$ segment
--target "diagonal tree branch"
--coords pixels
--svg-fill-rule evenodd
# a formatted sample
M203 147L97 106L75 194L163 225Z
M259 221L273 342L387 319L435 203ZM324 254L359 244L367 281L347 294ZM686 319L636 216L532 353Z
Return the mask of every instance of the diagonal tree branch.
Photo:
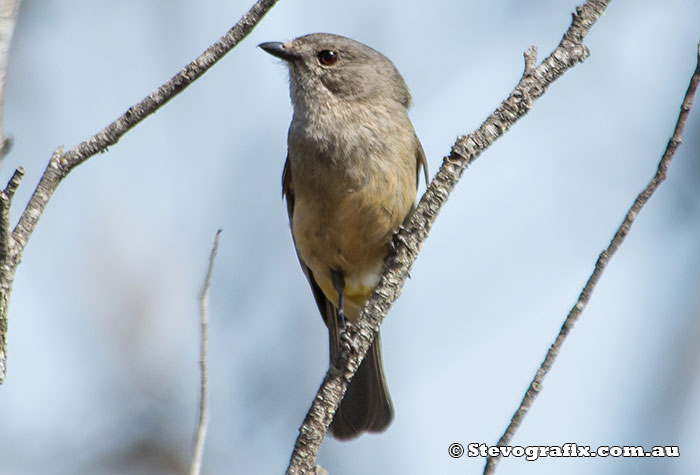
M178 73L141 101L131 107L122 115L98 133L67 151L52 158L36 190L13 232L13 236L19 245L19 253L23 250L30 235L33 231L37 221L50 197L60 181L75 167L96 154L104 151L110 146L116 144L121 137L141 121L164 105L171 99L195 81L247 36L277 0L258 0L248 12L223 36L201 55L186 66Z
M681 106L681 110L672 136L659 163L655 174L643 191L638 195L622 222L616 231L608 247L599 255L592 273L566 318L559 333L531 382L519 406L504 433L498 441L497 446L509 445L515 433L538 395L545 377L553 365L566 338L586 306L599 279L610 260L623 242L638 214L662 182L666 179L668 168L675 152L680 145L683 131L687 120L700 79L700 44L698 50L697 65L692 77ZM484 470L484 475L493 474L500 457L488 457Z
M555 50L537 67L534 49L529 49L525 54L525 72L508 98L486 119L479 129L466 136L459 137L423 196L410 219L395 237L395 246L385 262L386 268L380 282L355 325L351 327L348 335L352 344L351 354L341 354L326 375L300 429L287 471L290 475L312 472L314 461L333 416L351 379L372 342L373 336L393 302L399 295L409 271L439 212L464 171L483 151L508 130L515 122L529 111L536 99L540 97L551 84L570 68L586 59L589 53L582 41L603 12L611 0L588 0L577 8L570 27Z
M120 138L145 118L156 111L201 76L252 31L255 26L278 0L258 0L242 18L224 35L201 55L186 66L169 80L106 127L91 137L65 152L60 148L54 153L32 196L13 231L9 234L10 238L4 240L5 247L0 250L0 317L0 385L4 381L6 373L6 350L7 316L10 295L16 270L29 238L52 195L62 180L76 167L95 154L106 151L108 147L117 143ZM9 232L9 220L0 219L0 226L4 225L8 228L0 228L0 236L7 236ZM9 200L6 207L9 211Z

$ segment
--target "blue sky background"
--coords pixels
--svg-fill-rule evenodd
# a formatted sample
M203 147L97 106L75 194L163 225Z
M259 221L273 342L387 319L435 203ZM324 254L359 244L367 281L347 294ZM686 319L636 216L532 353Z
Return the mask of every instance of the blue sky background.
M522 53L533 43L543 59L558 43L579 0L386 2L281 1L245 41L196 83L112 147L75 170L59 187L30 241L17 274L10 311L9 376L0 390L0 475L183 473L189 459L197 405L197 298L215 229L224 228L210 296L210 425L204 461L204 473L280 473L285 469L299 426L327 367L327 336L293 250L279 184L291 111L285 68L255 45L323 30L353 37L388 55L402 73L415 97L411 117L426 152L432 177L458 134L470 133L508 95L523 70ZM404 289L382 328L384 359L397 417L387 432L346 443L326 439L317 461L333 474L480 473L484 460L447 457L449 443L496 442L596 261L633 200L652 175L670 135L695 62L700 29L700 3L693 0L614 1L586 39L592 57L560 78L521 121L469 168L438 219ZM680 445L680 459L506 459L499 465L498 474L688 474L700 465L700 110L693 111L667 181L640 215L625 244L612 261L513 443L520 445ZM127 1L24 0L9 61L4 128L16 141L0 172L3 184L19 164L28 170L11 212L16 220L57 145L71 147L102 128L196 57L241 17L253 1Z

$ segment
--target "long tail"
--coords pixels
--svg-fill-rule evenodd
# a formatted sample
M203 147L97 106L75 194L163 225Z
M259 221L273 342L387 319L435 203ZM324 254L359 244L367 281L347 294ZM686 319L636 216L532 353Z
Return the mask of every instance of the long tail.
M379 334L377 334L372 345L350 383L340 406L336 412L330 427L331 432L335 438L342 440L354 438L364 432L380 432L386 429L392 420L393 416L393 408L384 376L381 354L381 344ZM335 346L332 341L331 347Z
M341 440L347 440L358 436L364 432L380 432L386 429L393 419L393 408L384 375L381 354L380 336L377 332L373 343L349 385L345 395L338 409L330 426L330 430L334 437ZM316 282L309 268L301 263L303 269L310 283L317 305L329 332L330 362L332 365L341 347L340 336L340 317L337 309L326 297Z

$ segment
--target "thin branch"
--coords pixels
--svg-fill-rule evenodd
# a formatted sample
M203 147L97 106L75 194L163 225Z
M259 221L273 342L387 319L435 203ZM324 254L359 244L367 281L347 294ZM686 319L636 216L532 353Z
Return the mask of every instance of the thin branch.
M209 291L214 264L219 244L219 240L223 229L219 229L216 233L209 257L208 267L202 288L199 297L200 321L200 398L198 424L195 437L192 461L190 471L190 475L199 475L201 472L201 466L204 447L208 423L208 414L207 393L208 389L207 368L207 349L208 299Z
M49 200L62 180L77 166L96 154L106 151L108 147L117 143L120 138L145 118L156 111L201 76L252 31L255 26L278 0L258 0L242 18L224 35L200 56L191 62L173 77L98 133L64 153L62 148L56 150L13 231L9 234L9 220L0 219L0 236L4 236L8 247L0 251L3 258L0 264L0 385L4 382L6 371L6 339L9 299L16 270L28 241Z
M129 108L125 113L99 132L61 155L60 160L54 160L45 173L12 234L20 245L20 252L24 247L48 201L60 181L75 167L96 154L105 151L110 146L115 145L123 135L148 116L156 111L201 76L252 31L255 26L278 0L258 0L244 16L224 35L200 56L191 62L172 78L138 103Z
M590 29L602 14L610 0L588 0L578 8L573 16L572 24L555 50L536 67L528 67L535 63L533 50L528 50L525 57L526 65L525 72L513 91L485 121L479 129L467 136L459 137L423 196L411 218L395 236L395 246L385 262L386 267L381 280L349 335L353 351L349 355L341 354L326 375L299 432L287 471L290 474L308 473L313 469L314 461L333 416L342 398L348 383L371 344L374 333L379 327L386 313L399 294L410 269L439 212L464 171L483 151L508 130L515 122L529 111L536 99L540 97L551 84L570 68L586 59L589 53L582 41Z
M10 230L10 209L15 193L21 182L25 172L22 167L18 167L5 188L0 194L0 384L3 383L6 373L6 358L9 298L11 291L16 267L19 262L18 256L12 253L14 242Z
M518 408L497 444L499 446L509 445L517 429L523 420L542 387L542 382L554 363L567 336L586 306L599 279L610 260L623 242L640 211L667 176L668 168L675 152L681 143L682 134L687 120L700 79L700 44L698 48L697 66L692 76L682 104L680 113L672 136L659 163L655 174L643 191L638 195L622 222L616 231L608 247L599 255L593 271L574 305L567 316L556 339L549 349L543 361L531 382ZM484 468L484 475L493 474L500 457L489 457Z
M4 104L5 88L7 72L7 65L11 41L13 36L19 10L21 0L3 0L0 6L0 164L11 147L12 139L4 136L3 130Z

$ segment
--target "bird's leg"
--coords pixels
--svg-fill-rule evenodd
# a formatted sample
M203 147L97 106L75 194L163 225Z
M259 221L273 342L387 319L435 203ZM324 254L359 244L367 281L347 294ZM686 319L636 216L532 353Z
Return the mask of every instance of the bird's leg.
M340 341L343 346L348 353L352 353L353 349L352 342L353 335L355 332L354 326L345 318L344 307L344 299L343 295L345 286L344 277L341 271L332 270L331 273L331 279L338 296L338 309Z
M344 277L341 271L333 270L331 272L331 277L334 288L337 293L338 300L338 304L337 306L339 319L340 329L342 330L346 327L346 322L344 312L344 305L343 296L345 283L344 281Z
M389 243L390 252L396 253L400 245L406 246L406 241L402 234L406 229L404 225L405 224L401 224L394 233ZM410 216L412 212L409 214L404 222L406 222ZM411 278L410 272L406 274L408 278ZM383 269L387 268L385 264L383 265Z

